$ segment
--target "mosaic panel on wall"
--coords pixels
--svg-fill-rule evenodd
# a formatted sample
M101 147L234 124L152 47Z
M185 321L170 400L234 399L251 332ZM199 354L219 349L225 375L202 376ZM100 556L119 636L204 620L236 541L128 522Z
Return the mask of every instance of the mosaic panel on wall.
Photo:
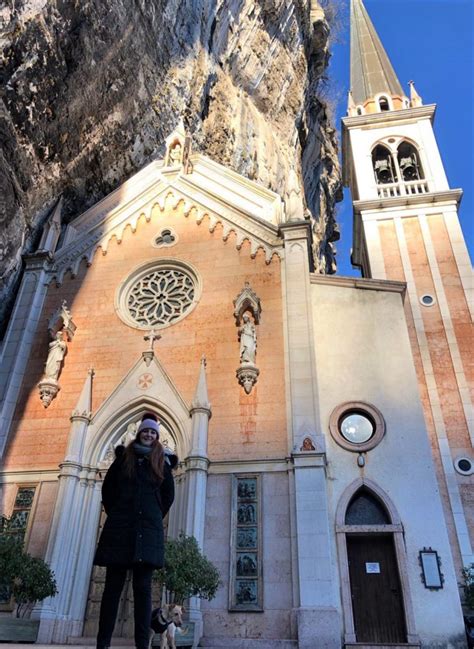
M262 553L261 524L261 488L259 475L233 476L231 547L231 571L229 583L229 609L236 611L258 611L263 610Z

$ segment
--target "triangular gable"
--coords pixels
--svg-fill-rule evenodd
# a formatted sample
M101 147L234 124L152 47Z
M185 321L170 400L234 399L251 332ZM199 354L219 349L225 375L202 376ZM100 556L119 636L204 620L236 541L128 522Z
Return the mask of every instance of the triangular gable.
M93 466L97 466L109 445L117 442L123 429L145 410L152 408L175 434L178 454L184 458L189 452L191 441L191 429L190 408L157 358L153 356L148 366L144 357L139 359L100 407L93 416L89 426L84 452L84 463Z
M154 161L76 219L68 226L62 247L56 251L51 276L59 283L67 270L77 273L80 262L84 258L90 264L98 246L105 253L110 240L114 237L121 242L125 229L130 226L133 233L142 214L149 222L154 205L158 205L162 211L165 207L165 201L171 196L176 205L184 201L184 216L194 218L199 225L207 216L210 231L220 222L223 228L223 239L226 240L231 231L235 232L237 249L247 239L251 245L251 255L255 256L258 249L263 249L268 264L275 253L282 257L282 241L278 235L278 227L284 219L284 206L279 195L238 174L200 154L195 154L190 157L192 171L186 173L184 169L165 167L162 161Z

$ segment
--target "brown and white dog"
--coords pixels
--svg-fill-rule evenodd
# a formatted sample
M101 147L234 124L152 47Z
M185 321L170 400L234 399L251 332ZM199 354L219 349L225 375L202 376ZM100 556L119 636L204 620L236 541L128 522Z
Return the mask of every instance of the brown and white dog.
M176 649L175 636L176 630L182 626L182 616L184 612L184 608L176 604L166 604L160 609L153 610L152 626L153 632L150 642L150 647L152 647L155 633L160 635L160 649Z

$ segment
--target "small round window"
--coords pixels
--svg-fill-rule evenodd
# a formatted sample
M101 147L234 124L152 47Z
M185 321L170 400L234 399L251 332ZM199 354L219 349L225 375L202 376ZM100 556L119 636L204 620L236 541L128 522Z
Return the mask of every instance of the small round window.
M121 319L128 325L142 330L161 329L176 323L188 315L194 308L200 296L200 284L196 271L188 265L174 260L163 259L150 262L136 269L118 288L116 298L116 310Z
M370 418L366 414L355 412L349 412L341 418L339 426L341 435L349 442L355 444L361 444L369 441L374 433L374 426Z
M364 402L347 402L334 409L330 416L329 427L331 435L336 443L346 449L355 452L365 452L375 447L381 440L385 433L385 422L379 410L372 405Z
M428 306L426 307L433 306L435 303L435 299L433 295L429 294L425 294L420 297L420 301L423 306Z
M457 472L463 475L472 475L474 472L474 466L472 460L466 457L459 457L454 461L454 465Z

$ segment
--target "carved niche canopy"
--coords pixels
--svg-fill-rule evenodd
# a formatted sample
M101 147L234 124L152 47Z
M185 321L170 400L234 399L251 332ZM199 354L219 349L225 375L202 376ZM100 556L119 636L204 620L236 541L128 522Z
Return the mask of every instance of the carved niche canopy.
M249 282L245 282L244 287L240 293L234 301L234 316L236 319L236 325L239 326L241 325L244 313L247 311L251 312L256 325L260 323L261 307L260 300L256 294L251 288Z
M48 322L48 330L52 339L54 339L58 331L65 331L69 343L73 339L75 331L77 327L72 318L72 316L67 306L66 300L64 300L61 305L51 316Z

